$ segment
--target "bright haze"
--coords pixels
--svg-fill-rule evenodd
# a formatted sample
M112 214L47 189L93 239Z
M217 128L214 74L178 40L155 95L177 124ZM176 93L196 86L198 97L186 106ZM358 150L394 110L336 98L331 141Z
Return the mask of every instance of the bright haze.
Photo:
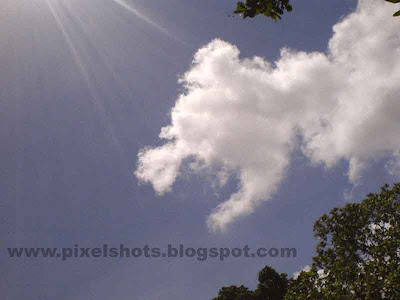
M377 192L383 184L398 181L400 176L400 18L391 17L400 7L382 0L293 1L293 10L276 23L262 16L245 20L231 15L237 1L167 0L2 0L0 7L0 242L0 299L117 300L205 300L214 298L221 287L231 285L256 286L257 272L267 265L290 276L312 264L316 241L313 236L313 223L332 208L363 199L370 192ZM297 257L258 258L232 257L223 261L213 258L202 261L192 258L73 258L63 261L58 258L9 258L7 247L100 247L104 244L113 247L173 247L216 248L297 248Z

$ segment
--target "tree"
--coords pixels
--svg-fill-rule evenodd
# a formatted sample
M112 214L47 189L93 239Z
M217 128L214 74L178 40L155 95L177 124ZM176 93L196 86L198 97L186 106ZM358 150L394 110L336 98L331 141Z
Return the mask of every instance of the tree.
M223 287L220 290L217 297L213 298L212 300L255 300L254 295L254 293L248 290L248 288L242 285L238 287L236 286Z
M400 0L385 0L385 1L396 4L396 3L400 3ZM392 15L395 16L400 16L400 10L396 12Z
M288 289L284 299L289 300L322 300L322 294L321 290L317 287L317 283L319 276L318 272L316 270L314 266L311 270L306 272L304 271L299 274L298 278L290 280Z
M236 10L233 12L236 14L240 14L244 18L248 17L253 18L258 15L263 15L267 17L271 18L276 21L281 18L281 15L283 15L285 10L288 12L292 11L292 7L288 0L247 0L244 2L237 2ZM396 3L400 3L400 0L385 0L385 1L396 4ZM400 16L400 10L393 14L393 16Z
M325 300L378 300L382 299L393 300L400 300L400 183L396 183L391 190L387 184L383 186L380 193L370 194L360 203L354 203L348 204L342 208L335 208L317 220L314 226L314 235L319 241L316 250L317 254L313 259L313 266L310 272L302 272L297 280L292 281L285 299L290 300L306 299Z
M259 283L256 291L250 291L245 287L230 287L221 289L218 297L212 300L377 300L400 300L400 183L395 183L391 189L386 184L382 187L380 193L370 194L360 203L350 203L341 208L335 208L318 219L314 225L314 234L318 241L312 266L310 270L301 272L297 278L287 279L287 275L283 273L279 274L273 268L266 266L259 274Z
M264 300L283 300L284 296L285 296L288 284L287 274L283 273L280 274L270 267L266 265L259 273L258 279L259 283L256 291L257 299Z
M287 274L283 273L280 274L270 267L266 265L259 273L258 277L259 283L257 289L253 291L249 291L247 287L241 286L239 287L235 286L223 287L219 292L218 296L212 300L283 300L286 293L288 283Z
M246 0L246 2L238 2L236 9L234 12L236 14L241 14L245 18L249 17L252 18L258 15L263 15L270 18L274 20L281 19L281 15L283 14L285 10L289 12L292 10L292 6L289 4L289 0L265 0L261 1L255 0Z

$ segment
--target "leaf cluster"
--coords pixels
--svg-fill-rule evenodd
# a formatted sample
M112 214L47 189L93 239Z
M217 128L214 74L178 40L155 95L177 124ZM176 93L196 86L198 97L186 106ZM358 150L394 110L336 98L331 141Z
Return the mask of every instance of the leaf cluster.
M399 3L400 3L400 0L384 0L386 1L394 4ZM400 10L396 12L392 15L395 16L400 16Z
M272 267L266 266L259 273L258 278L259 282L257 287L254 291L250 291L247 287L243 286L235 286L223 287L219 292L218 296L211 300L283 300L287 290L288 284L287 274L281 273L276 272Z
M276 21L281 19L281 15L283 15L285 11L290 12L293 8L289 2L289 0L247 0L244 2L237 2L236 8L233 14L240 14L244 19L248 17L253 18L258 15L263 15ZM400 3L400 0L384 0L395 4ZM393 14L393 16L400 16L400 10Z
M247 0L244 2L237 2L236 10L233 12L236 14L241 14L245 18L249 17L253 18L258 15L263 15L267 17L271 18L276 21L281 18L281 15L283 15L285 10L289 12L292 11L292 7L289 2L289 0L261 0L263 1L255 0Z
M287 275L283 273L279 274L273 268L266 266L259 274L259 283L256 291L250 291L244 286L234 286L222 288L218 296L212 300L400 300L400 183L396 183L390 190L388 184L382 187L380 193L370 194L360 203L350 203L342 207L333 209L319 218L314 225L314 235L318 240L311 270L301 272L297 278L287 279Z
M305 299L316 300L400 300L400 186L398 182L391 190L387 184L383 186L380 193L370 194L360 203L351 203L341 208L335 208L317 220L314 226L314 235L319 241L316 248L317 255L313 259L313 266L309 272L302 272L298 278L291 283L285 300L301 300Z

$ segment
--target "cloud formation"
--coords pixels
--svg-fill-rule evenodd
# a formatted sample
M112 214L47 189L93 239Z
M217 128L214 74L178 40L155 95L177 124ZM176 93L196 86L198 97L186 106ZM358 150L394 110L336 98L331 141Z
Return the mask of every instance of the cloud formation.
M299 276L301 272L309 272L311 269L312 268L308 265L305 266L299 271L294 272L293 275L293 279L297 279Z
M291 154L297 145L313 163L332 167L343 159L349 162L348 177L351 182L356 183L371 160L392 157L389 172L398 172L400 143L400 20L392 17L393 6L383 1L360 0L356 10L333 27L333 34L326 53L316 52L307 53L286 49L281 49L281 56L274 64L260 57L240 59L238 47L217 38L196 52L191 69L179 80L187 88L185 93L180 95L171 113L171 124L161 129L160 138L165 139L167 143L160 147L143 149L139 154L136 175L140 181L151 183L158 195L170 191L184 160L188 158L197 161L190 166L200 174L205 167L214 170L222 185L231 174L237 175L240 181L237 192L216 207L206 222L212 231L223 230L238 218L252 213L257 206L271 197L285 177L285 172L289 165Z

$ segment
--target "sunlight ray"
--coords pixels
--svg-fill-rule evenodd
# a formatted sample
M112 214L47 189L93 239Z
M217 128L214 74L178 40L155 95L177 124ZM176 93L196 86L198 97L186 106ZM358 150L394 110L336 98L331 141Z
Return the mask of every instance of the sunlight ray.
M78 54L78 52L71 39L63 23L62 22L60 17L53 5L49 0L45 0L57 24L57 25L61 32L73 56L76 64L85 80L88 85L89 85L88 81L89 81L88 75L84 66Z
M55 20L57 25L61 32L72 54L79 71L83 78L86 86L89 92L94 106L95 106L97 113L99 113L108 131L108 135L111 139L111 141L121 154L125 156L123 149L120 143L117 138L116 138L112 124L107 116L104 106L100 100L100 96L96 89L91 82L89 74L86 67L81 58L65 26L62 21L60 16L50 0L45 0Z
M80 31L85 38L91 45L92 47L101 58L101 62L106 68L115 82L121 88L128 91L128 86L117 73L114 68L110 62L107 54L106 53L106 47L98 45L98 44L94 38L96 34L93 29L89 26L88 22L84 22L84 19L79 16L74 10L71 4L64 7L70 19L74 21L78 26Z
M125 1L121 0L111 0L123 8L130 12L143 21L155 28L169 37L185 45L186 45L186 43L170 33L170 32L157 23L152 20L145 15L126 3Z
M131 85L127 82L126 78L124 79L119 75L115 67L111 62L110 55L113 51L110 47L109 43L104 44L104 38L108 36L102 36L102 30L98 30L96 23L94 19L90 20L91 15L86 15L84 19L77 12L75 6L69 2L63 3L63 8L65 12L65 16L68 17L70 22L75 23L78 27L78 31L83 35L85 40L89 42L93 51L95 51L104 66L118 88L123 94L128 95L131 91ZM161 47L157 49L162 52L168 58L168 53ZM112 11L108 13L114 13L110 18L118 18L118 16ZM148 124L143 124L145 130L148 128ZM172 64L177 64L173 61L168 61ZM139 146L139 140L134 142Z

